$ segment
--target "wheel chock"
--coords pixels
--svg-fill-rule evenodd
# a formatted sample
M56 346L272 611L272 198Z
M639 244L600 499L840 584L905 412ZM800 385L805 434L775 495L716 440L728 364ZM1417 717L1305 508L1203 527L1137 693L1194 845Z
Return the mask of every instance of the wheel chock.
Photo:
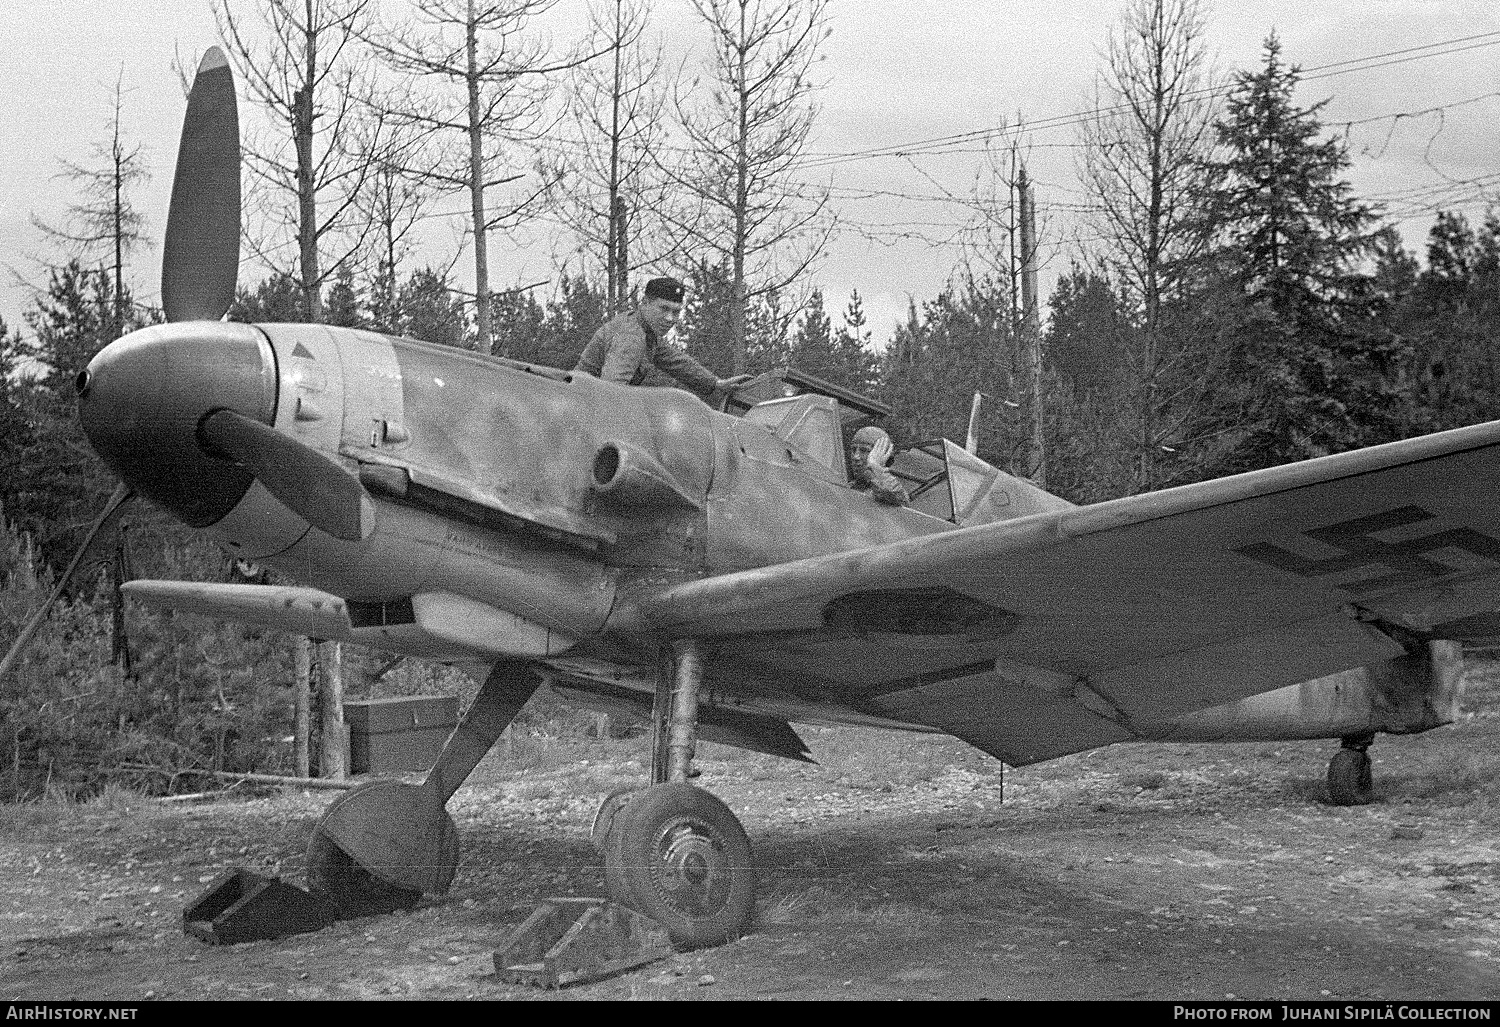
M508 938L494 954L495 975L505 983L523 984L552 989L606 977L670 955L673 950L665 931L653 920L603 898L554 897L546 900Z
M331 904L308 891L242 868L231 868L220 875L183 910L183 929L186 934L212 944L230 944L273 939L288 935L316 931L332 924L339 916Z

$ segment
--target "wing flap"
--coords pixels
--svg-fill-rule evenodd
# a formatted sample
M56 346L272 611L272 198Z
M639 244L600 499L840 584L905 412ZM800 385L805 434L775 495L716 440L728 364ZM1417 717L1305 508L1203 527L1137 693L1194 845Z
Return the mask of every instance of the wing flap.
M873 699L873 705L890 717L929 724L962 739L1014 766L1022 766L1135 737L1129 730L1081 704L1070 695L1048 694L997 668L988 671L883 694Z

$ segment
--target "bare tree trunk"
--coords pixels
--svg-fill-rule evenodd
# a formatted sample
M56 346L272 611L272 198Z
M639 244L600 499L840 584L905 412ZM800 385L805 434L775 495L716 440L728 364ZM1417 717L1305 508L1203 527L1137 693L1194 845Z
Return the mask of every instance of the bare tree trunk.
M1169 338L1163 314L1202 253L1209 234L1202 212L1204 163L1212 144L1211 72L1204 43L1205 22L1201 0L1128 0L1117 28L1111 32L1097 87L1100 116L1083 124L1082 178L1095 201L1093 220L1101 238L1100 255L1130 302L1136 345L1132 370L1134 458L1130 464L1137 492L1157 486L1159 455L1167 424L1184 422L1191 410L1192 391L1174 386L1174 374L1193 375L1203 371L1185 366L1193 357Z
M480 77L478 65L477 21L474 0L469 0L465 39L469 156L469 184L475 256L476 316L479 351L489 353L493 345L492 309L489 283L487 249L487 221L484 192L485 187L483 157L483 120L480 108Z
M1023 163L1019 173L1020 225L1023 350L1025 355L1026 401L1030 429L1027 466L1029 477L1040 487L1046 488L1046 468L1042 382L1041 334L1037 290L1037 252L1034 205L1030 183Z
M620 194L620 153L621 91L623 50L622 29L623 8L621 0L617 0L612 51L611 120L609 142L609 220L607 232L606 311L611 315L623 309L624 303L626 266L623 257L623 198Z
M304 27L304 88L296 92L294 99L293 132L297 164L296 175L299 215L298 230L302 285L308 321L316 323L322 322L321 295L321 272L318 249L317 202L313 151L314 115L313 83L317 80L317 35L314 26L314 0L305 0L306 21Z
M109 340L124 335L129 306L124 270L129 253L144 237L144 219L129 202L130 187L151 177L141 165L141 147L127 148L122 139L122 86L116 82L108 142L90 147L100 163L95 168L62 160L62 176L77 184L83 199L68 206L64 223L58 227L32 216L32 223L47 236L59 241L83 263L99 260L101 283L112 284L113 294L109 309L100 311L100 319L107 327Z
M320 647L320 694L322 741L321 777L333 780L344 780L347 776L348 733L343 713L343 682L342 647L340 642L321 642Z
M588 43L582 50L609 55L609 62L584 60L575 66L568 108L576 139L555 139L545 162L549 204L586 250L599 252L603 269L606 315L613 315L627 307L633 257L649 264L661 260L673 261L681 250L665 208L685 206L681 189L669 189L658 149L665 141L664 94L656 84L663 74L662 46L644 42L651 0L616 0L606 16L601 5L590 5ZM631 213L649 209L653 218L642 226L639 240L632 238Z
M296 776L306 778L310 772L310 724L312 649L313 644L308 638L298 637L296 641L294 652L294 760Z
M111 211L113 244L114 310L112 338L118 338L124 334L125 316L125 296L123 275L126 227L125 222L124 180L123 169L124 156L119 135L118 109L115 117L111 151L112 155L112 198Z
M746 318L749 299L746 278L747 211L749 172L749 118L748 47L746 43L746 5L741 3L739 9L739 41L737 75L738 88L735 174L736 178L732 264L732 305L730 313L730 334L733 348L731 374L738 375L745 372L747 344Z
M688 140L690 170L664 168L668 176L698 204L692 219L675 220L674 226L692 241L687 245L707 252L694 263L728 275L728 310L724 312L731 374L746 371L752 303L775 295L799 280L824 251L834 227L827 189L811 187L789 174L802 158L818 111L811 72L827 32L825 0L782 0L753 4L748 0L691 0L708 29L714 50L707 69L714 88L694 91L694 98L707 97L696 110L687 110L683 96L677 98L679 118Z
M295 238L296 270L308 322L323 322L322 290L325 252L335 239L348 244L341 257L330 258L328 268L337 269L351 253L363 246L369 227L367 219L351 217L349 212L376 162L373 149L354 146L355 113L353 41L359 34L372 0L257 0L253 8L265 27L258 33L242 32L243 22L231 10L234 0L215 0L215 12L227 50L251 98L268 108L290 135L291 157L272 140L263 147L246 146L242 152L251 177L269 188L260 196L262 218L247 219L247 245L272 267L291 272L284 254L287 233Z

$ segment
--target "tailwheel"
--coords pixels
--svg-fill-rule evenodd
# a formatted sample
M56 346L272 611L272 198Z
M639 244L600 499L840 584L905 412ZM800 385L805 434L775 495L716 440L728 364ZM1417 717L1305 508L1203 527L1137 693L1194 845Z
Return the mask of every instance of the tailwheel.
M307 884L310 891L327 899L337 909L339 917L350 918L385 914L414 907L422 897L422 891L396 886L381 880L360 864L320 829L315 829L309 843L307 858Z
M1344 747L1330 761L1327 774L1327 782L1331 803L1342 806L1366 805L1373 800L1373 779L1371 761L1366 751L1362 748Z
M366 782L339 797L319 819L308 846L307 881L309 888L331 900L344 918L380 914L414 906L424 893L445 894L454 878L460 851L457 828L434 790L387 780Z
M616 815L613 830L607 833L606 876L612 898L658 921L675 944L688 948L717 945L744 934L754 909L756 881L748 838L736 817L722 801L704 790L682 783L667 783L636 792Z

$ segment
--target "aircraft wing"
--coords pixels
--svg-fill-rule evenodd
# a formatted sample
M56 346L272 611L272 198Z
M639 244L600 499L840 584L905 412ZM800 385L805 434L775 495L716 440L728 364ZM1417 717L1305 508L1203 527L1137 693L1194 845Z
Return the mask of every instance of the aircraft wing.
M1470 641L1500 634L1500 421L1448 432L1100 504L909 539L893 544L691 581L639 599L625 615L671 636L705 638L717 672L742 688L774 688L843 701L867 712L938 727L1018 765L1148 734L1145 725L1402 653L1400 646L1375 625Z

